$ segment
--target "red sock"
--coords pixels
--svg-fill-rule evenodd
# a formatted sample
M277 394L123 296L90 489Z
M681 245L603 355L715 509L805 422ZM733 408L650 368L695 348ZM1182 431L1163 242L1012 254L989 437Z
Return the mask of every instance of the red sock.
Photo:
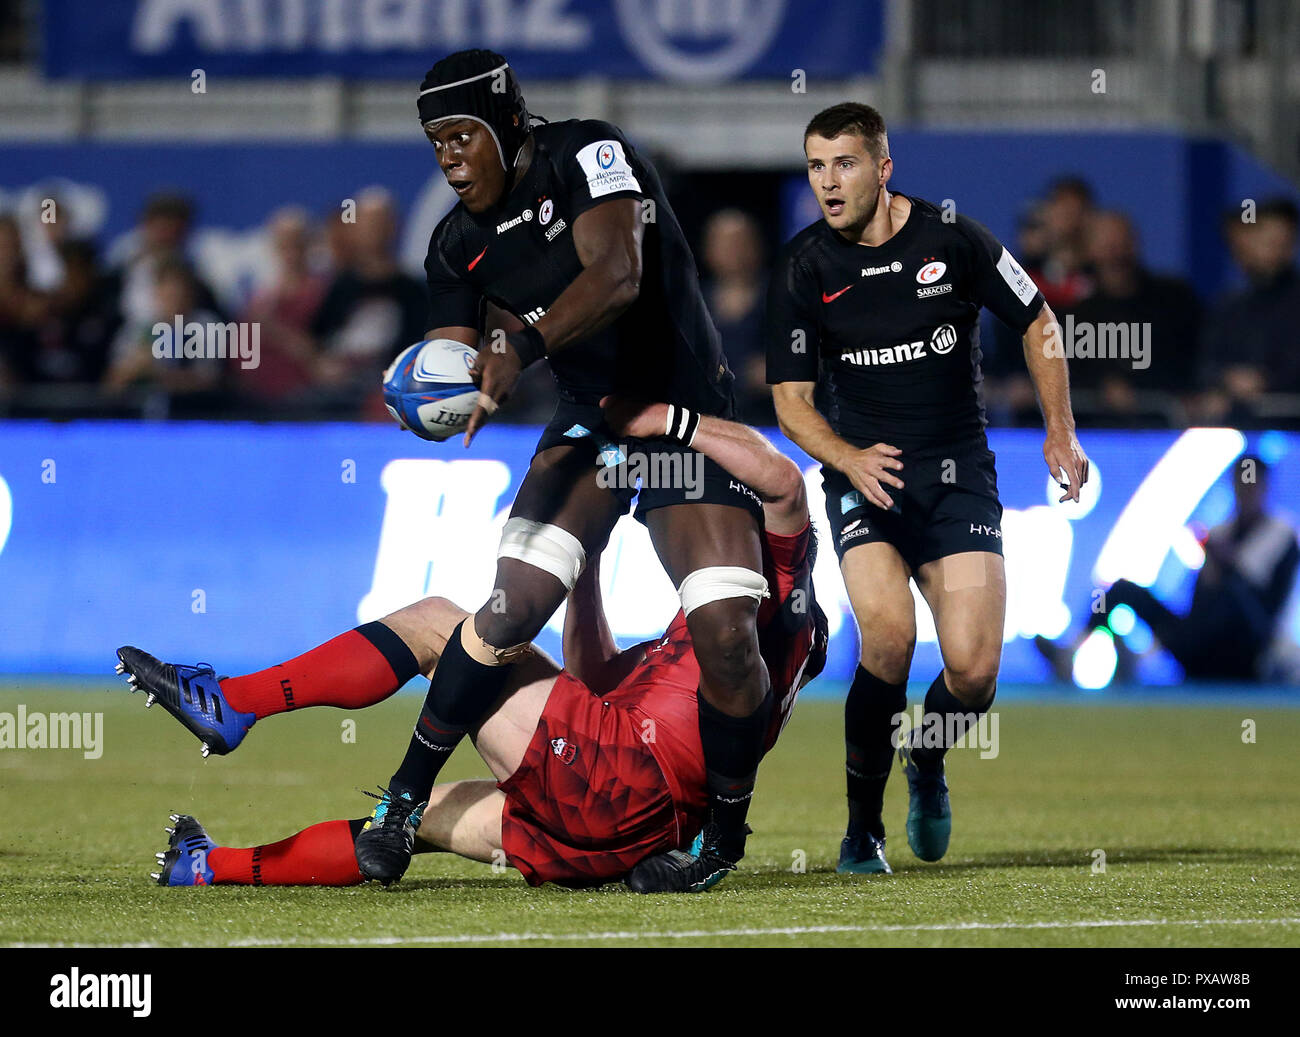
M217 847L208 852L207 861L213 872L214 884L345 886L360 883L362 878L357 866L354 847L354 833L364 824L363 820L333 820L319 823L279 842L248 848Z
M391 629L376 621L347 632L294 659L248 675L224 679L220 687L230 705L241 712L251 712L259 718L309 706L335 706L347 709L360 709L385 699L420 672L418 663L408 646Z

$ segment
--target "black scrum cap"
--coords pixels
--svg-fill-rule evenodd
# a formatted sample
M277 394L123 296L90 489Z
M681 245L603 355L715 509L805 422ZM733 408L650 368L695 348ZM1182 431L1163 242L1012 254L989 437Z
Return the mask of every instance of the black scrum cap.
M420 122L426 127L431 123L452 118L468 118L483 124L492 135L505 169L510 170L529 133L529 116L521 90L513 71L504 57L492 51L477 49L456 52L436 63L425 76L417 100Z

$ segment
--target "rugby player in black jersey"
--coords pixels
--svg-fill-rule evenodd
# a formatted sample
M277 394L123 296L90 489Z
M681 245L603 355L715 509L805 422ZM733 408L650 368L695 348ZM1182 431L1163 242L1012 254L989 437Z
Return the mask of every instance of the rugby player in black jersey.
M483 342L473 374L482 396L465 434L466 445L510 393L523 368L545 356L557 381L560 402L539 443L502 536L493 595L455 634L435 674L408 751L356 849L362 873L386 883L400 877L410 859L416 811L451 751L494 705L513 664L563 601L591 552L599 552L636 491L623 478L598 479L602 467L616 467L635 451L658 457L660 473L683 472L700 415L731 417L733 379L701 294L695 263L654 169L610 123L582 119L533 125L515 76L501 55L477 49L452 54L432 67L418 96L419 118L458 203L433 232L426 263L431 308L427 338L449 338L479 347L487 304L520 320L508 334L499 329ZM769 595L763 575L760 502L751 489L705 458L702 485L642 485L636 510L680 595L701 666L700 727L708 773L711 811L700 856L651 858L641 869L641 889L694 892L708 887L743 856L746 812L773 702L754 624L759 600ZM670 404L662 438L617 441L605 426L599 401L612 393Z
M845 709L849 821L837 870L856 873L887 872L880 805L896 747L911 792L907 824L909 845L921 860L938 861L947 850L952 819L942 761L952 738L988 709L994 697L1003 637L1006 591L994 456L987 446L980 398L979 310L985 306L1023 336L1025 358L1047 423L1044 458L1067 499L1077 500L1089 466L1075 435L1065 360L1043 347L1055 330L1055 317L1031 279L986 228L968 217L888 189L893 167L883 118L870 106L848 102L824 110L811 120L803 138L809 181L824 216L788 242L773 273L767 319L767 373L782 431L822 464L828 516L843 576L861 634L861 656ZM933 614L944 666L925 695L926 731L948 735L895 743L916 636L912 578Z

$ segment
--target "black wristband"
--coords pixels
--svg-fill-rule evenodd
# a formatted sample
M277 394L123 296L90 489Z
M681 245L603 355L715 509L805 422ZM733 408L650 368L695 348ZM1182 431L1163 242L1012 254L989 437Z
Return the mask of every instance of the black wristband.
M507 340L519 356L525 368L545 356L545 340L539 331L531 325L525 325L521 330L508 335Z
M701 414L669 403L665 436L686 446L690 447L697 432L701 421Z

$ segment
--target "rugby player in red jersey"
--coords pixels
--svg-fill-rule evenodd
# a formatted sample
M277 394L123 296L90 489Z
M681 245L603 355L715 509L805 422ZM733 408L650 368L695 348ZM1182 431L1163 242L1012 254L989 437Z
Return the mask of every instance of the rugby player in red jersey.
M434 785L422 813L407 819L416 852L450 851L477 861L513 864L530 883L596 884L623 878L637 892L656 892L676 884L662 872L698 872L699 853L685 852L710 821L697 692L701 674L687 619L693 602L686 601L662 637L619 652L602 609L597 558L593 558L569 594L564 631L564 670L535 648L517 664L494 707L470 735L494 778ZM761 743L764 754L776 742L802 686L819 673L826 659L826 623L813 594L811 574L816 552L802 476L797 466L753 429L721 419L703 417L690 446L752 486L763 502L763 572L772 593L758 607L759 640L777 699ZM432 673L466 612L444 598L428 598L335 640L359 638L371 647L367 667L332 671L335 641L269 671L220 681L219 696L235 713L257 717L284 711L281 681L292 682L296 707L325 704L359 708L385 698L416 673ZM193 817L173 814L174 830L155 877L164 885L349 885L363 881L354 844L368 819L324 821L277 843L239 849L215 845ZM606 424L621 437L650 436L668 421L668 405L609 400ZM690 892L708 890L734 866L722 861L687 885ZM201 693L181 667L180 694ZM354 643L348 658L366 657Z

